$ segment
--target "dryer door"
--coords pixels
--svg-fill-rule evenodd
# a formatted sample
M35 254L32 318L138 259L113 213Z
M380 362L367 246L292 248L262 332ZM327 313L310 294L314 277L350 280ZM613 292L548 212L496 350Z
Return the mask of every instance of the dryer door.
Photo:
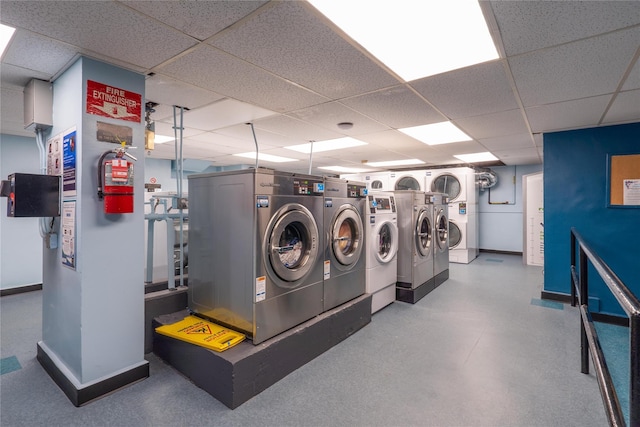
M425 257L429 255L432 247L432 231L431 216L429 211L423 208L419 213L417 218L415 234L416 236L416 244L418 252L421 257Z
M395 190L415 190L420 191L421 189L419 182L415 178L411 176L403 176L398 179L395 184Z
M461 243L462 239L462 233L458 225L454 221L449 221L449 249L453 249L457 247Z
M436 217L436 240L438 248L441 251L446 249L448 244L448 240L449 235L448 226L449 223L447 219L443 209L438 209L438 213Z
M359 259L362 251L363 239L363 226L360 214L351 204L345 204L340 207L334 216L331 227L331 233L329 238L331 250L334 256L339 263L344 266L353 266Z
M393 260L397 252L398 246L398 232L397 225L390 221L382 221L376 229L371 240L371 248L376 257L377 261L383 264L388 263Z
M319 234L317 225L310 211L305 207L296 203L290 203L279 209L273 216L270 222L265 235L266 239L263 245L265 256L269 261L271 268L267 271L273 271L277 277L271 277L278 286L289 288L294 288L313 268L319 255Z
M448 195L450 201L456 200L460 195L462 191L462 185L456 176L452 174L446 173L436 177L432 182L431 187L431 191L435 192L444 193Z

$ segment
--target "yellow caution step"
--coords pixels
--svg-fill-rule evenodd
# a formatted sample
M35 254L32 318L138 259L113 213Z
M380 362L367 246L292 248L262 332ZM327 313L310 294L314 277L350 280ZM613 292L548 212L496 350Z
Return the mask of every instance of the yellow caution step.
M187 316L182 320L173 324L160 326L155 329L157 333L184 341L216 351L221 352L236 345L245 339L245 335L213 323L194 316Z

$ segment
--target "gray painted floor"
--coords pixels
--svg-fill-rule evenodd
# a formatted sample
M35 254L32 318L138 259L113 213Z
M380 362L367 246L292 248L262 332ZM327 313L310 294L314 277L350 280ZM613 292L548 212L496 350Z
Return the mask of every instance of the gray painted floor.
M153 354L149 355L151 377L81 408L74 407L36 361L36 344L41 338L41 291L1 297L1 356L8 371L0 376L0 422L1 426L253 426L606 426L607 422L595 376L580 374L579 333L579 312L573 307L539 300L543 277L541 268L523 266L519 256L483 254L469 265L451 264L450 279L415 305L396 302L375 315L371 323L346 340L288 376L235 410L231 410L191 383Z

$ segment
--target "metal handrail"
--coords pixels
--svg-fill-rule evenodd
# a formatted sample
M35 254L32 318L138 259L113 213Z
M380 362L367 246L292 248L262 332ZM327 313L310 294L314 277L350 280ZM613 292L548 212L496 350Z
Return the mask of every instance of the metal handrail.
M587 261L590 261L604 282L615 297L629 318L630 338L630 418L630 426L640 426L640 302L603 260L592 250L575 228L571 228L571 302L574 307L577 301L580 305L581 321L581 373L589 374L589 350L590 350L609 423L613 426L626 426L624 416L593 322L588 306L588 274ZM576 273L576 241L579 246L579 274Z

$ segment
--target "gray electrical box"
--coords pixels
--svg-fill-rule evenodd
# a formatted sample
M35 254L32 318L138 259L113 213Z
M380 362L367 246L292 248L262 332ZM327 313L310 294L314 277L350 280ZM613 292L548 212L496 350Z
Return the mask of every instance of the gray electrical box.
M53 123L52 115L53 103L53 87L51 83L41 80L33 79L25 86L24 93L24 126L26 130L46 129L52 127Z

